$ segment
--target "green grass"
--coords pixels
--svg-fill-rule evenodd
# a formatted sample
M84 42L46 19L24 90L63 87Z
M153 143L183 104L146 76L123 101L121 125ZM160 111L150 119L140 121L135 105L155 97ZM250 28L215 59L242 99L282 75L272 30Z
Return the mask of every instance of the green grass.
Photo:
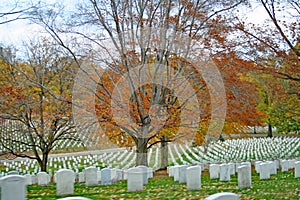
M139 192L127 192L127 188L126 181L122 181L112 185L101 185L94 187L87 187L82 183L75 183L75 191L74 196L83 196L94 200L103 199L183 199L202 199L212 194L220 192L233 192L241 195L241 199L300 199L300 179L295 179L293 170L288 172L280 172L276 175L272 175L270 180L259 180L259 177L257 173L252 174L252 189L238 189L237 184L237 176L231 176L231 180L228 182L221 182L218 180L209 180L209 173L202 174L202 189L195 191L190 191L186 189L186 185L173 181L173 178L167 177L154 178L150 179L148 185L144 186L144 190ZM61 197L56 196L55 184L52 184L48 186L39 186L35 185L27 187L27 199L38 199L47 200L56 199Z

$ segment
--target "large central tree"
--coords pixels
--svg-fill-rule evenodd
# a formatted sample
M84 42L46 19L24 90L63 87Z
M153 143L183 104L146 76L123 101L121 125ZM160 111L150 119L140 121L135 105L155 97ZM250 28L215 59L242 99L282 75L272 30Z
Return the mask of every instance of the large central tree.
M73 93L75 117L81 125L100 122L99 129L103 129L102 133L119 134L123 139L122 143L129 137L135 143L137 152L137 165L147 165L147 148L156 143L176 138L188 137L199 125L199 117L207 111L208 98L211 98L212 114L206 119L218 119L222 122L214 121L208 130L213 138L220 132L225 114L224 109L225 93L222 89L222 81L216 66L207 59L208 55L217 51L220 44L227 37L228 30L224 23L232 17L230 12L245 1L238 0L228 3L217 0L204 1L200 0L187 1L155 0L146 1L142 0L129 1L125 0L92 0L79 3L77 11L65 25L58 28L56 20L61 16L55 13L56 9L46 12L39 10L35 13L35 22L43 25L56 41L69 51L75 58L79 54L86 54L87 61L85 65L79 64L80 71L75 82L76 87ZM66 43L62 34L74 36L80 46L80 52L75 52L73 48ZM84 109L92 114L91 115L84 113ZM88 97L87 93L93 93L92 97ZM93 106L97 108L97 113L95 113ZM223 96L223 98L218 98L217 94ZM200 106L199 100L205 106Z
M109 129L124 138L124 133L128 133L130 140L134 141L137 152L136 165L147 165L147 148L153 144L171 139L186 138L193 138L189 133L195 133L199 123L199 117L204 111L199 102L202 89L206 88L206 94L208 89L205 82L211 82L212 77L204 73L209 73L210 68L205 71L204 68L207 64L202 63L207 55L203 51L207 44L205 40L211 40L211 35L217 32L221 35L226 33L224 22L220 14L227 13L243 1L236 1L230 4L222 3L218 1L143 1L100 1L92 0L88 3L79 5L79 11L76 15L80 18L72 22L73 27L68 30L83 36L95 49L91 49L94 62L105 69L96 80L99 93L97 93L95 101L100 111L98 117L99 121L107 123L101 127L107 130L107 124L118 129ZM219 99L219 106L224 106L223 99ZM89 32L83 32L82 27L89 28ZM223 33L219 29L224 28ZM200 76L206 76L203 80ZM202 66L203 71L199 70Z

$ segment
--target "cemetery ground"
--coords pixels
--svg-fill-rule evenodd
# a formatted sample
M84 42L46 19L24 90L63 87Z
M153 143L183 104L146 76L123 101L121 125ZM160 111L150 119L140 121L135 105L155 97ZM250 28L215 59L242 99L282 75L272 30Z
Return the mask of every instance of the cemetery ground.
M129 191L129 173L132 181L132 174L136 173L135 164L136 151L123 148L117 149L101 150L85 152L53 154L49 159L47 172L41 172L36 161L27 159L1 160L0 175L4 179L10 174L16 174L23 175L26 180L26 190L23 194L28 199L58 199L65 196L57 193L59 186L67 184L75 187L67 196L82 196L93 200L102 199L203 199L212 194L223 192L231 192L240 195L240 199L300 199L300 137L281 136L270 138L251 138L231 139L216 142L210 145L205 154L203 146L193 146L187 143L176 143L168 145L170 166L167 171L160 170L160 147L150 148L148 154L149 172L147 169L148 184L144 184L144 173L138 184L134 186L134 191ZM196 179L201 181L196 190L189 189L187 182ZM190 168L198 168L198 175L188 173L188 166L195 166ZM250 185L242 189L240 180L241 176L246 178L246 186L251 181ZM64 175L60 172L66 170L73 174ZM152 173L154 170L154 178Z
M212 194L220 192L232 192L241 195L241 199L300 199L300 180L295 178L294 179L294 174L292 169L287 172L278 172L277 175L272 175L270 179L264 180L259 180L259 174L253 171L252 174L252 188L244 189L238 189L237 182L237 175L232 176L229 182L222 182L217 179L210 179L208 171L202 171L202 186L200 190L186 190L186 184L180 184L174 181L172 177L164 176L160 176L149 179L148 185L144 185L144 190L139 192L127 192L127 186L126 181L122 181L109 185L87 186L83 183L75 183L74 192L74 196L83 196L94 200L101 199L203 199ZM56 191L55 184L53 182L48 186L43 186L33 185L27 187L27 199L35 199L48 200L61 198L64 196L56 196Z

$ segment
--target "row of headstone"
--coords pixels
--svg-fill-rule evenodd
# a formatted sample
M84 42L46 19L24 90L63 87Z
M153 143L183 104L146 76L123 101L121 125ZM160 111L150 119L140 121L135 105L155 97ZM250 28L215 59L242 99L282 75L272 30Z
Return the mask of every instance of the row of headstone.
M186 143L185 148L180 144L175 144L169 145L170 156L174 165L178 165L177 160L175 159L179 159L181 163L186 164L196 164L200 162L206 163L207 162L228 162L230 159L234 162L238 161L240 162L244 160L246 161L251 159L252 160L256 158L266 159L271 157L275 157L280 158L289 157L297 154L297 150L300 146L300 138L294 137L274 137L273 139L267 138L253 138L233 140L227 140L224 142L217 142L210 145L207 149L207 153L204 153L204 149L202 146L190 148ZM276 144L282 142L287 145L279 149ZM187 158L183 159L182 155L183 155ZM181 151L182 153L179 152L178 147ZM176 153L174 157L173 151ZM275 151L274 148L278 148Z
M135 164L131 161L134 160L134 153L130 152L125 149L119 149L121 150L109 153L101 153L90 155L73 155L67 156L63 155L57 156L50 156L48 164L49 168L54 168L55 171L62 169L71 169L76 172L79 172L79 169L84 168L88 166L92 166L97 167L97 166L106 167L119 166L127 168ZM29 174L33 173L36 174L41 170L36 160L24 159L16 159L18 160L6 161L1 162L5 166L5 170L0 173L0 175L7 175L8 172L13 170L17 171L21 174ZM132 164L128 165L129 161Z
M273 157L284 159L286 159L290 156L295 156L297 153L300 146L300 137L275 137L271 138L254 138L240 139L226 140L223 142L216 142L211 144L207 149L207 153L204 153L204 147L190 147L186 144L174 144L168 146L172 161L176 166L179 159L182 164L196 164L200 162L228 162L230 159L233 162L245 160L249 159L254 160L261 160ZM133 166L136 154L123 148L118 151L114 152L102 152L97 154L85 155L55 156L49 158L49 167L54 169L56 171L60 169L71 169L77 172L83 167L91 166L98 167L96 166L106 167L119 166L119 168L127 169ZM23 160L19 161L4 161L2 165L6 166L5 172L2 171L0 175L6 175L8 171L15 170L22 174L32 173L37 174L40 170L40 169L35 160ZM153 167L158 168L159 149L157 147L154 152L150 151L149 150L148 161L151 161ZM290 167L292 164L285 164ZM150 159L153 154L154 159ZM280 148L278 148L278 144L280 144Z
M242 165L250 165L251 167L251 163L247 162L240 162L236 163L230 162L231 163L215 164L210 164L209 167L210 179L219 179L222 181L228 181L230 180L230 176L235 174L237 172L237 168Z
M21 200L26 199L26 187L27 183L26 176L17 175L12 173L13 174L0 178L1 194L1 199L6 200ZM188 190L199 190L201 187L201 173L202 169L200 165L190 166L183 165L181 166L173 166L168 168L169 175L174 176L174 180L182 183L186 183ZM126 170L127 178L127 188L128 192L142 191L144 185L148 184L148 179L153 177L153 173L152 169L145 166L140 166ZM74 193L75 172L68 169L61 169L55 174L56 192L58 196L65 195L70 195ZM238 188L251 188L251 163L247 162L237 164L238 180ZM230 176L230 164L221 164L218 169L215 164L211 164L210 170L219 170L220 174L219 176L221 181L228 180L227 176ZM276 166L275 162L260 162L258 170L260 174L264 173L271 174ZM95 180L94 176L97 176L97 169L92 167L85 170L86 177L87 187L91 183L89 179ZM228 197L240 198L231 194L221 193L207 197L206 199L231 199ZM45 184L49 182L48 174L41 173L37 176L40 183ZM300 178L300 161L294 162L295 172L295 177ZM105 169L101 171L101 176L108 180L111 180L111 173L109 173L109 169ZM265 177L269 175L262 175ZM75 197L70 197L71 199Z
M179 154L179 151L177 147L177 145L172 145L175 151L177 157L179 158L180 162L184 164L188 164L188 162L184 160L181 154L180 152Z
M226 163L218 165L219 164L211 164L209 168L210 175L210 179L215 179L219 178L221 182L222 181L229 181L232 174L238 173L238 188L252 188L251 166L251 162L243 162L241 163ZM172 166L168 168L169 176L174 178L174 181L178 181L180 183L187 183L187 190L197 190L201 188L201 166L199 165L194 166L182 165L178 165L176 166ZM269 179L271 174L276 174L277 172L276 161L268 161L266 162L256 162L255 165L256 170L260 173L260 179ZM300 161L294 162L295 172L295 178L300 177Z
M230 181L231 175L234 175L237 171L238 175L238 187L241 188L250 188L252 184L251 175L251 163L249 162L242 162L240 163L232 163L214 164L210 164L209 168L210 178L211 179L218 179L221 181Z
M198 147L194 147L190 150L197 153L191 153L195 159L200 161L207 162L224 162L235 161L258 160L262 160L276 157L277 158L285 159L299 156L300 138L298 137L274 137L272 138L249 138L226 140L223 142L219 141L211 144L207 149L207 153L204 153L204 149L202 146ZM188 147L186 147L187 151L190 151ZM279 149L278 144L281 144Z
M29 137L25 134L17 134L15 133L26 132L26 126L22 123L18 122L14 120L4 120L4 122L0 124L1 132L1 136L5 145L10 146L15 150L19 152L26 152L30 151L27 145L24 144L26 144L31 141L29 141ZM82 147L82 143L80 141L72 140L60 140L53 146L53 150L70 149L77 149ZM2 147L4 146L0 145L0 151L3 151ZM25 143L17 142L10 142L13 141L22 141ZM77 136L81 137L81 133ZM76 136L75 134L74 137Z
M201 175L202 169L201 165L190 166L184 165L180 165L176 166L172 166L168 168L169 177L170 176L174 178L174 181L178 181L180 183L186 183L187 185L187 189L190 190L199 190L201 187ZM243 163L237 167L238 177L238 187L241 188L249 188L252 186L251 175L251 164L247 162ZM233 166L230 164L224 164L218 165L212 164L210 170L211 178L220 178L220 181L228 181L230 180L231 170L230 166Z
M85 182L87 186L102 184L104 185L113 183L124 179L124 170L118 169L111 169L107 168L100 170L94 167L87 167L83 172L75 173L74 172L75 179L79 182ZM40 172L36 175L26 174L24 176L26 180L26 184L29 185L37 184L41 186L49 185L49 184L51 180L51 175L46 173L47 172ZM57 183L57 173L61 171L62 169L60 170L54 174L53 181ZM9 174L19 174L16 172L9 172ZM70 170L68 171L72 171L74 170Z
M84 171L79 173L78 176L78 182L85 182L85 185L88 186L95 186L100 184L105 185L109 185L116 182L124 179L124 170L112 168L105 168L101 170L96 169L98 168L93 167L89 167L84 170Z
M1 200L25 200L27 191L26 190L25 178L20 175L9 175L0 179L1 193ZM56 188L58 196L65 195L72 195L74 192L74 183L75 177L73 171L68 169L63 169L58 171L56 179L57 183ZM139 167L128 169L128 181L127 188L129 192L142 191L145 184L145 177L148 179L149 172L144 170L148 167L140 166ZM201 188L201 166L191 166L186 169L188 179L187 185L188 190L196 190ZM210 196L205 199L210 200L233 199L239 199L238 195L231 193L219 193ZM82 197L66 197L59 200L89 200L88 198ZM191 176L194 179L190 179Z
M168 172L170 177L174 177L173 178L174 181L178 181L180 183L184 183L187 185L187 189L190 190L199 190L201 187L201 177L202 169L201 165L190 166L186 165L175 165L177 166L172 166L168 167Z
M1 193L1 199L6 200L13 200L26 199L26 187L29 183L29 177L32 181L31 175L27 176L24 176L12 174L12 175L5 176L0 179ZM143 189L143 185L148 184L148 179L153 177L153 173L152 169L145 166L138 166L127 171L128 191L138 191ZM58 196L65 195L70 195L74 194L75 172L69 169L61 169L54 175L54 179L56 183L56 193ZM85 182L86 186L93 186L98 185L99 181L97 177L98 173L97 169L93 167L90 167L84 170ZM101 184L112 184L114 175L113 171L116 172L115 180L122 179L122 173L118 179L118 172L122 171L116 171L109 169L104 169L100 171L101 179ZM41 172L37 175L38 185L45 185L49 184L50 180L50 176L45 172Z
M25 200L27 192L26 188L27 184L26 179L24 176L18 175L8 175L4 177L3 176L0 180L1 192L1 199L4 200ZM63 169L58 171L56 175L57 175L56 182L57 180L56 187L56 193L58 196L63 195L69 195L74 193L74 186L75 176L73 170Z
M175 158L171 148L171 145L168 145L168 151L171 158L172 162L174 165L178 165L178 164Z
M131 160L124 166L124 169L127 169L133 166L135 162L136 158L136 154L132 153L132 152L130 153L134 155L133 156Z
M192 164L196 164L199 163L199 160L196 160L189 155L186 151L187 149L188 151L188 148L184 149L182 145L179 145L180 148L184 155L188 161L188 162Z
M257 161L254 163L255 169L256 172L260 174L260 179L269 179L271 175L276 174L278 169L281 168L281 171L284 172L288 171L290 169L294 169L295 177L296 178L300 177L299 176L298 174L300 170L299 165L300 161L298 161L294 159L290 160L282 160L268 161L262 162L264 161Z
M94 186L100 184L104 185L108 185L116 182L122 180L126 180L127 178L127 170L105 168L101 170L98 170L97 168L90 166L92 167L85 168L83 172L76 173L72 170L68 170L73 172L74 174L74 181L76 180L79 182L84 182L88 186ZM34 175L28 174L24 175L26 182L27 185L30 185L37 184L42 186L49 185L49 184L51 180L51 175L46 173L47 172L40 172L36 175ZM148 175L149 179L153 177L153 169L151 168L147 168ZM56 184L57 180L57 175L62 169L55 173L53 177L53 180ZM19 173L15 171L12 171L7 174L13 175L17 175ZM137 166L141 168L144 166Z

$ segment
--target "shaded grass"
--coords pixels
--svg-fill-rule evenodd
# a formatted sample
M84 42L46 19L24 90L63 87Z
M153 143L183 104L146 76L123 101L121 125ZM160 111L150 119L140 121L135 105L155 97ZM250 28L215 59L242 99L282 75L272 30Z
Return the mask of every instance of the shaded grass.
M83 196L94 200L103 199L161 199L159 200L168 199L203 199L209 195L220 192L233 192L241 195L241 199L300 199L300 179L294 178L293 170L288 172L280 172L276 175L272 175L270 180L259 180L259 176L256 172L252 174L252 188L248 189L238 189L237 184L237 176L231 176L231 180L227 182L221 182L218 180L209 180L209 173L202 174L202 189L195 191L190 191L186 189L186 185L173 181L173 178L169 177L162 177L150 179L148 185L144 186L144 190L139 192L127 192L127 186L126 181L121 181L115 184L109 185L101 185L93 187L87 187L82 183L75 183L75 191L73 196ZM27 197L29 199L37 199L48 200L60 198L56 194L55 184L52 184L48 186L40 186L34 185L27 188L28 192Z

